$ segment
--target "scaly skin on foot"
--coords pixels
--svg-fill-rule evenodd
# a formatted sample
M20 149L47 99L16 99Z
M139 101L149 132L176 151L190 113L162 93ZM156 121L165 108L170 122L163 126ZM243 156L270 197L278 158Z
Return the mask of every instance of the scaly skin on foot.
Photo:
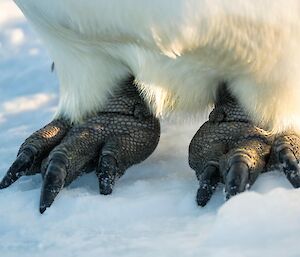
M253 123L234 97L229 92L226 85L221 85L219 89L215 107L209 116L209 120L202 125L193 138L189 147L189 161L190 167L196 171L196 175L199 181L199 187L196 198L198 205L205 206L211 197L218 183L221 182L225 184L225 191L227 199L236 194L244 191L253 184L261 172L266 171L269 167L279 166L283 170L295 188L300 186L300 176L298 164L300 155L300 138L295 134L279 135L275 135L256 126Z
M16 159L2 180L0 184L0 189L6 188L16 181L19 178L24 175L33 175L40 172L41 164L43 160L56 145L58 145L69 130L71 126L70 122L63 119L55 119L47 125L39 130L35 132L29 137L25 141L21 146L18 152Z
M17 158L5 176L0 184L0 188L7 187L23 175L29 175L41 172L43 180L40 202L40 212L43 213L53 202L55 198L62 188L68 185L84 172L96 169L101 194L110 194L117 179L122 176L127 168L144 160L153 152L158 143L160 135L160 125L158 119L152 115L143 99L133 83L133 79L122 83L119 88L108 101L105 107L95 115L86 119L82 124L72 126L62 118L52 122L44 128L31 135L22 145Z
M300 171L299 167L300 155L300 139L298 135L294 132L290 131L282 134L277 135L275 139L272 147L270 160L268 166L269 169L279 168L285 174L287 178L290 182L295 188L300 188Z

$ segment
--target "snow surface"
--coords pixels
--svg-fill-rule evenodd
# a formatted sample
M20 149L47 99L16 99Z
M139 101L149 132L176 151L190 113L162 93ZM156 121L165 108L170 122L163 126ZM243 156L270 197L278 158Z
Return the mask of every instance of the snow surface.
M195 121L187 124L166 120L162 124L162 134L159 146L153 155L143 163L128 170L125 176L119 180L111 196L99 196L97 181L94 174L85 175L78 179L70 186L62 191L52 206L44 215L40 215L38 209L41 180L39 175L22 178L9 188L0 192L0 257L19 256L89 256L93 257L128 256L144 257L177 256L206 256L237 257L260 256L285 257L300 256L300 190L293 189L284 176L276 171L261 176L250 191L239 195L224 203L223 186L219 187L213 198L205 208L197 207L195 201L197 183L194 173L187 165L187 151L189 142L201 123ZM57 105L58 93L58 83L54 73L50 73L51 61L41 43L15 5L9 0L0 0L0 177L2 177L14 159L19 146L26 137L50 121Z

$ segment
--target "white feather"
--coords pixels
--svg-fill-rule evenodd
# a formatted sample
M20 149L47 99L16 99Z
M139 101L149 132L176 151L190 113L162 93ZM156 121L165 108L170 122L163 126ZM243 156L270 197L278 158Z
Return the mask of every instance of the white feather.
M213 103L217 86L220 81L225 80L230 83L230 89L255 120L277 131L283 131L289 129L300 130L300 78L299 74L300 54L298 44L300 37L300 1L295 0L164 0L43 0L14 0L39 32L55 63L60 82L61 90L58 114L68 116L74 121L80 121L84 116L101 108L112 90L121 79L131 74L135 75L136 81L155 110L158 114L171 109L185 109L191 111L203 111Z

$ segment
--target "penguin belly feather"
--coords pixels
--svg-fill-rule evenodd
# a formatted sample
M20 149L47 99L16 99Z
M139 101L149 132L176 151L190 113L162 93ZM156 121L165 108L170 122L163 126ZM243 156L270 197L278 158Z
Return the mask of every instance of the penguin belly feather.
M291 129L300 131L300 77L298 70L300 66L300 2L296 0L233 0L229 1L219 0L98 0L14 0L41 37L54 62L60 85L60 98L57 116L66 116L74 122L79 122L85 117L100 110L105 104L110 95L121 80L131 75L154 112L158 115L176 110L183 110L190 113L203 112L213 105L219 83L226 81L229 89L239 102L257 123L269 129L279 132Z

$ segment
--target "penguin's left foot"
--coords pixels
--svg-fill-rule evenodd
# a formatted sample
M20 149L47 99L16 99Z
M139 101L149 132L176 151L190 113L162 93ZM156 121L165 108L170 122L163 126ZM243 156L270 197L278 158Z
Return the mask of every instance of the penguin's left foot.
M189 147L189 163L191 168L195 170L199 183L196 200L199 206L205 206L210 199L218 183L221 182L225 184L225 189L226 199L244 191L251 187L261 173L273 167L280 167L294 187L300 187L300 174L298 165L300 158L300 138L295 134L290 132L285 134L275 135L254 125L249 117L236 100L230 93L225 84L219 88L215 107L209 116L209 120L202 125L193 138Z

